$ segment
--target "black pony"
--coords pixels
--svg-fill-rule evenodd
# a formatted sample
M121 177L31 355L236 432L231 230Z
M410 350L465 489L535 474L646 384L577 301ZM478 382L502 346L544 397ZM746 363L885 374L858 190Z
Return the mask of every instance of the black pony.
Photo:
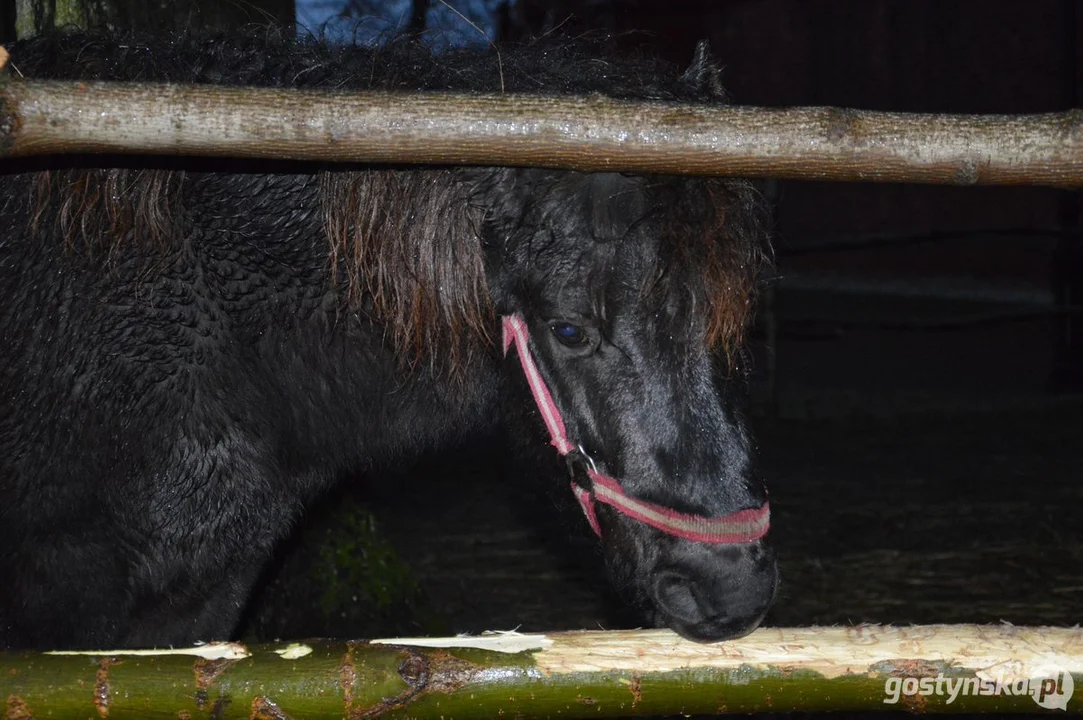
M763 618L777 586L774 558L761 539L767 528L766 498L742 419L734 406L742 335L766 253L759 200L745 181L495 168L341 167L203 160L81 157L0 167L0 591L0 647L88 647L173 645L230 636L258 574L305 504L345 473L374 470L426 450L466 442L478 430L502 421L505 393L537 415L528 386L572 472L576 492L602 540L613 583L654 620L694 639L720 639L748 632ZM379 50L331 49L262 32L236 38L175 38L152 45L137 39L74 34L45 36L13 47L12 66L24 76L343 88L604 94L652 100L723 102L717 74L702 49L683 75L647 59L619 65L554 43L491 55L452 51L435 58L415 42L400 42Z

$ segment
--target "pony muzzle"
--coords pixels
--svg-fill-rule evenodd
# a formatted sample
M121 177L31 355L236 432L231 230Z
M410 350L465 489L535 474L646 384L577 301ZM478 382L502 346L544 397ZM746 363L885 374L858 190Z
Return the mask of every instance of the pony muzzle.
M778 584L778 574L773 551L763 541L744 545L712 545L681 543L682 547L659 558L643 589L654 610L656 624L667 626L685 638L701 642L724 640L742 636L754 630L764 618L774 599Z

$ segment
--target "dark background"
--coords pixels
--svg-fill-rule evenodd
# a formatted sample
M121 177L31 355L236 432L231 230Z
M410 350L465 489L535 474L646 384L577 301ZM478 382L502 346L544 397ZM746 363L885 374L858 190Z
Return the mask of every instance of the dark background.
M1075 625L1083 608L1083 455L1083 329L1080 325L1083 268L1080 193L1040 188L955 188L911 185L784 182L763 184L776 212L777 269L765 296L754 342L756 361L750 410L769 484L784 585L767 623L790 625L869 622L1000 622ZM1039 113L1079 107L1083 79L1082 10L1075 0L712 0L449 3L482 29L470 28L441 2L341 3L327 16L324 2L116 2L84 1L84 17L128 27L193 29L304 18L310 30L336 40L344 27L372 41L402 31L426 31L439 43L523 39L542 32L613 31L617 44L687 63L697 39L708 38L736 103L768 106L829 105L879 110L957 113ZM549 504L495 442L353 484L311 514L251 609L249 636L367 635L634 626L637 621L609 599L594 562L587 530L550 516ZM8 3L0 27L4 40L15 35L14 3Z

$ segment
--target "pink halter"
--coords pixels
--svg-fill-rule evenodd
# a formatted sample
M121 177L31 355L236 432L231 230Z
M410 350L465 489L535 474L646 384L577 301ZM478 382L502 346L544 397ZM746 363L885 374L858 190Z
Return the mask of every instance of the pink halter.
M529 345L529 332L521 316L503 316L503 345L505 356L512 343L516 345L524 373L551 438L551 443L563 457L582 456L587 462L586 471L592 482L592 490L587 490L573 481L571 487L591 527L598 536L602 535L595 508L595 501L609 505L622 514L674 536L696 542L727 544L754 542L765 536L769 528L769 505L765 502L761 507L742 510L718 518L686 514L629 496L616 480L597 471L589 457L568 438L562 417L533 359Z

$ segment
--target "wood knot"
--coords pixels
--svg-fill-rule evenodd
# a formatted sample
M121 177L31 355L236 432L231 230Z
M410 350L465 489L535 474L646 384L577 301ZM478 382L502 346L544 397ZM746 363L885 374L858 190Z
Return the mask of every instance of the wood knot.
M838 142L847 139L851 140L858 122L858 112L845 108L828 108L826 115L826 122L825 135L831 142Z
M976 160L967 158L961 162L953 174L953 182L958 185L973 185L977 184L980 178L980 165Z
M7 697L5 720L33 720L33 715L28 705L22 697L16 695L12 695Z
M429 674L428 664L423 656L416 654L410 654L400 665L398 669L399 674L405 682L414 688L423 687L427 683Z

